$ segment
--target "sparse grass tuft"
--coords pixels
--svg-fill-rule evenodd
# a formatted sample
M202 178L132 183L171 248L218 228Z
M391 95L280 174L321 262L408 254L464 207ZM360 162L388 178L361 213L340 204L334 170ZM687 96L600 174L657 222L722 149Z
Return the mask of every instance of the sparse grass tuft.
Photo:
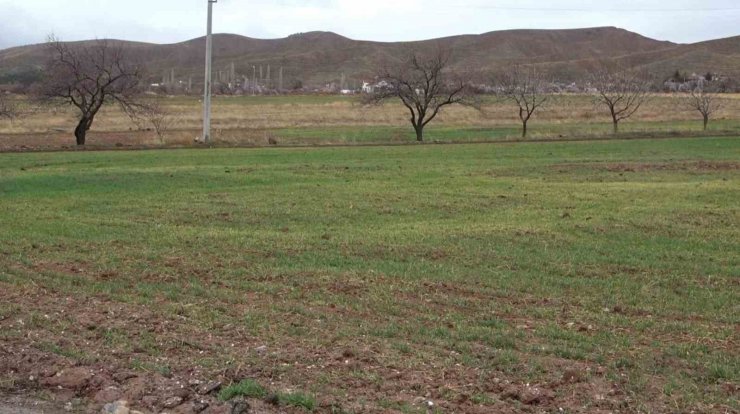
M246 379L239 382L223 388L219 393L219 399L223 401L228 401L238 396L242 396L248 398L261 399L268 395L267 391L264 387L254 380L250 379Z
M316 402L315 397L301 392L292 392L290 393L278 393L277 395L280 403L287 406L292 406L302 408L308 411L313 411L316 406Z

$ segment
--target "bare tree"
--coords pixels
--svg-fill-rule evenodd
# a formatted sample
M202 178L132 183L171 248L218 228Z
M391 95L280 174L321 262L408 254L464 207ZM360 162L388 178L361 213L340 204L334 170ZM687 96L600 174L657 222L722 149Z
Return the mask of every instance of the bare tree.
M161 144L165 144L165 138L168 132L177 120L158 100L144 104L138 104L136 108L129 112L130 119L141 129L146 129L145 125L151 126L158 138Z
M719 110L721 106L717 94L712 91L707 87L699 87L691 92L688 103L691 108L701 113L703 120L703 128L706 132L711 116Z
M116 46L105 40L98 40L91 44L69 44L61 42L51 37L49 41L50 58L45 71L45 78L39 93L41 98L50 102L74 105L79 111L79 120L74 132L77 145L85 145L86 135L100 109L107 103L117 103L125 112L134 111L139 105L135 99L142 77L142 72L140 67L131 63L120 46Z
M370 104L381 104L388 100L400 100L410 113L410 120L416 133L417 142L423 141L423 130L441 111L446 106L465 102L470 96L468 82L457 76L449 70L450 52L439 47L433 54L423 54L416 52L412 52L397 65L388 66L378 71L378 77L379 83L373 92L365 96L364 101Z
M522 138L526 138L528 122L536 112L542 108L547 102L549 97L545 93L545 83L542 74L538 72L534 68L528 69L517 66L497 78L494 83L497 85L497 93L505 99L510 101L516 104L519 110L519 117L522 123Z
M16 106L10 102L4 94L0 91L0 118L6 118L12 122L18 115L18 111Z
M595 104L604 105L609 109L613 124L613 130L615 134L619 131L619 122L629 118L637 112L647 102L650 83L641 76L635 73L630 73L622 70L602 69L592 74L591 80L592 86L596 89Z

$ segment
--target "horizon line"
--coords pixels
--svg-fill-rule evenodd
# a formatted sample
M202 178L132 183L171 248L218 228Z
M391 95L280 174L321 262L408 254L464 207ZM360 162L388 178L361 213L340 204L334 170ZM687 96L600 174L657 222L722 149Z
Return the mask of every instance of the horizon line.
M707 39L689 43L676 42L669 40L656 39L631 30L616 26L587 26L562 29L524 28L493 30L479 33L462 33L433 38L425 38L410 40L403 40L389 41L352 38L336 32L328 30L316 30L292 33L281 37L254 37L240 33L226 32L214 33L214 36L225 35L242 37L247 39L267 41L274 40L285 40L295 36L311 34L332 34L353 41L389 44L398 43L413 43L449 39L458 37L477 36L482 36L487 34L524 31L536 31L545 32L568 31L603 29L613 29L635 34L654 41L671 43L675 45L688 45L732 38L739 37L740 34L731 36ZM205 34L178 41L172 42L157 42L138 40L130 40L122 38L90 38L67 40L60 39L65 43L87 42L95 40L104 40L164 46L181 44L205 38ZM42 45L47 42L22 44L0 49L0 51Z

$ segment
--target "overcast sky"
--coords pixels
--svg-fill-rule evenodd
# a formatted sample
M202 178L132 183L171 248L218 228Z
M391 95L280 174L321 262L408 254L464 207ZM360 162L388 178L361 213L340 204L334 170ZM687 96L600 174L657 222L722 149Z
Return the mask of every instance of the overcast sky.
M460 34L475 34L498 30L521 28L547 29L604 26L617 26L657 39L685 43L740 35L740 0L615 0L608 3L585 0L362 0L220 0L215 6L214 31L263 38L283 37L294 33L318 30L335 32L354 39L386 41L418 40ZM0 48L42 42L52 32L64 41L97 38L113 38L162 43L178 42L204 35L207 0L0 0Z

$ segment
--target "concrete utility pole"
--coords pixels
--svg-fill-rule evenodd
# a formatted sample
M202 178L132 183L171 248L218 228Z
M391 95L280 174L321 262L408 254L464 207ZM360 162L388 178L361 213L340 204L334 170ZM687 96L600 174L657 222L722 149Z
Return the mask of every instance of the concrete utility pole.
M219 0L208 0L208 8L206 46L205 82L204 85L204 109L203 132L203 136L202 138L205 143L209 143L211 139L210 133L211 125L211 100L212 78L212 26L213 4Z

